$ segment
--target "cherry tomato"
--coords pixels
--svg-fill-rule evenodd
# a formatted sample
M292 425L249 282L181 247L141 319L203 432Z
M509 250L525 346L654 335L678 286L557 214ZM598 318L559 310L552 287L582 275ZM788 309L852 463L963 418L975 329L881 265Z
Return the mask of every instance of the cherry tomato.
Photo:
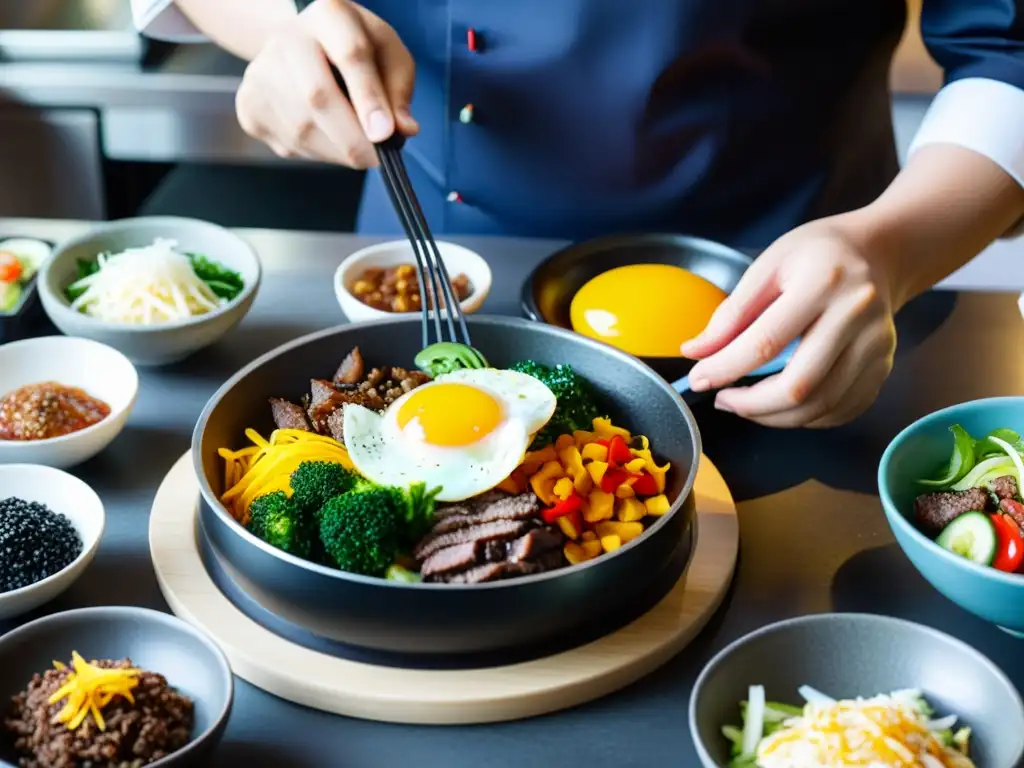
M998 541L997 552L992 564L993 568L1005 572L1014 573L1019 570L1024 559L1024 540L1016 523L1006 516L1001 514L992 514L991 518L996 530Z
M16 281L21 275L23 270L21 262L14 254L7 251L0 251L0 282L6 282L10 283Z

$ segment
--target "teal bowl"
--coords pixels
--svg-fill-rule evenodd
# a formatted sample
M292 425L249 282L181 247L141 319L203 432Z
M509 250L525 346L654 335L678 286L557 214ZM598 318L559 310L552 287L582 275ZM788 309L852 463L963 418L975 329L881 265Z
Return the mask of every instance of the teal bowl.
M976 564L945 550L916 529L912 519L914 498L922 491L916 480L931 476L948 461L954 443L949 427L958 423L976 437L1002 427L1024 432L1024 397L1001 397L973 401L937 411L913 423L896 436L883 454L878 471L879 492L884 511L897 541L915 567L932 586L957 605L1015 635L1024 638L1024 575L1010 574Z

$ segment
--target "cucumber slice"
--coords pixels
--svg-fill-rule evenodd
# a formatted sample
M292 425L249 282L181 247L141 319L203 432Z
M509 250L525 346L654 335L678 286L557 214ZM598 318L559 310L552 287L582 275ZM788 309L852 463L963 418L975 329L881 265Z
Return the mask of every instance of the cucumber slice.
M12 313L21 298L23 288L21 284L17 282L8 283L6 282L0 282L0 313Z
M943 529L936 541L944 549L981 565L991 565L995 557L998 546L998 537L993 523L984 512L972 511L957 517Z

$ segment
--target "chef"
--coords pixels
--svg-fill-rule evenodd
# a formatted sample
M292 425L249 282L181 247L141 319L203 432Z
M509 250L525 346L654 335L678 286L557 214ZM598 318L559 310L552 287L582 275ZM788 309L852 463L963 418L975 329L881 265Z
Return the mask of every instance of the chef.
M398 131L405 135L410 176L435 234L485 234L580 239L623 231L678 231L742 246L768 246L700 335L683 346L682 354L699 359L690 376L695 389L721 388L715 406L769 426L831 426L849 421L871 405L891 369L896 341L893 315L902 305L969 261L995 239L1012 234L1024 215L1024 0L923 0L922 37L947 76L900 171L894 147L888 81L890 62L906 21L905 0L364 0L133 0L137 22L149 35L183 42L200 33L250 62L236 97L240 126L280 155L369 169L357 229L370 234L401 234L378 173L372 144ZM803 338L786 370L748 387L730 386L799 336ZM327 62L336 63L351 91L347 100L332 81Z

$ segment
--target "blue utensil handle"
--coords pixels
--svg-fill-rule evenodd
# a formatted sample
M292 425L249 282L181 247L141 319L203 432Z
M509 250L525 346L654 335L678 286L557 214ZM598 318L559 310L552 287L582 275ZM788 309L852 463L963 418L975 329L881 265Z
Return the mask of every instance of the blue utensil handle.
M778 372L784 369L792 357L794 352L800 342L799 338L792 342L777 356L772 360L748 374L743 378L752 377L764 377ZM685 376L672 383L672 386L678 393L683 394L691 390L689 376Z

